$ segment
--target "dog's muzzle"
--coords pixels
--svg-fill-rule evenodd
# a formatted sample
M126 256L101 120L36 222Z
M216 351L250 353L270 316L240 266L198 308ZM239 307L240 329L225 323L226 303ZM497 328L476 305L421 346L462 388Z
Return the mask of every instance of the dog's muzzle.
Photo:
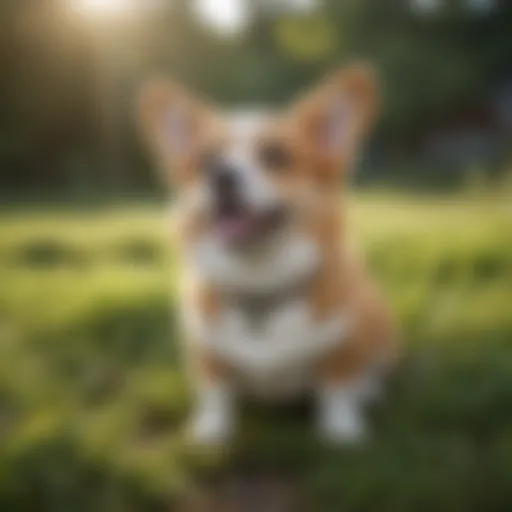
M241 246L250 244L258 241L282 224L286 217L285 207L275 206L262 211L257 211L249 205L243 194L241 181L242 177L234 167L221 162L209 169L210 185L214 199L214 230L223 243L233 246Z

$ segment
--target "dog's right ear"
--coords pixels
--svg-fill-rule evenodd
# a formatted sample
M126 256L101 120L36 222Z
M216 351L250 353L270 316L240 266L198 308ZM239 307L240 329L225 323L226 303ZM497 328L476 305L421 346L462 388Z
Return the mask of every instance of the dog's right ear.
M300 134L304 144L315 157L324 176L334 179L351 168L357 154L377 115L379 101L378 82L372 67L363 63L354 63L338 70L327 76L321 84L295 106L292 114L296 129Z
M185 164L198 148L208 126L213 120L213 112L196 99L181 86L165 80L155 80L143 87L137 102L137 115L139 127L143 138L154 155L165 168L173 167Z

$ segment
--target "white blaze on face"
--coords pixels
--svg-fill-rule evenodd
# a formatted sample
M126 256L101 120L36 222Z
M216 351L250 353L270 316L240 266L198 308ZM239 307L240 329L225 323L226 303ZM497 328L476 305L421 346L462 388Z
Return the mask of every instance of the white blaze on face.
M220 156L238 176L238 191L240 204L246 208L248 212L255 214L266 214L279 204L279 194L274 184L259 161L255 149L255 141L264 131L268 117L263 111L243 111L227 116L227 144L222 147ZM199 215L211 215L215 213L216 198L210 182L204 173L201 179L181 192L180 205L184 216L193 217Z
M227 161L240 176L240 188L242 196L242 201L246 203L249 208L257 212L264 212L275 206L278 201L278 196L274 186L259 162L255 150L255 141L264 128L267 117L263 112L255 112L247 111L234 114L228 118L229 136L229 143L224 156Z

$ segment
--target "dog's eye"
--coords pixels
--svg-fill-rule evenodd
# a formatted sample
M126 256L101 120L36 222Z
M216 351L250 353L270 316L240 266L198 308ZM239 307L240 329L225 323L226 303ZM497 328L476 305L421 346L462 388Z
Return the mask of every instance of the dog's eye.
M263 144L259 149L259 158L262 164L266 167L273 170L284 170L289 168L292 164L293 159L289 149L284 144L276 142Z

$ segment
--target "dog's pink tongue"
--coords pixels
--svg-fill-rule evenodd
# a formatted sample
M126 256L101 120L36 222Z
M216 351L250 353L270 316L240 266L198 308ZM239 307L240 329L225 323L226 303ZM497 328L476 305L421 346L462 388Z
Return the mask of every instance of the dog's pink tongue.
M254 224L250 216L240 215L241 216L223 218L217 222L217 230L220 236L227 242L234 243L242 241L251 236L253 230Z

